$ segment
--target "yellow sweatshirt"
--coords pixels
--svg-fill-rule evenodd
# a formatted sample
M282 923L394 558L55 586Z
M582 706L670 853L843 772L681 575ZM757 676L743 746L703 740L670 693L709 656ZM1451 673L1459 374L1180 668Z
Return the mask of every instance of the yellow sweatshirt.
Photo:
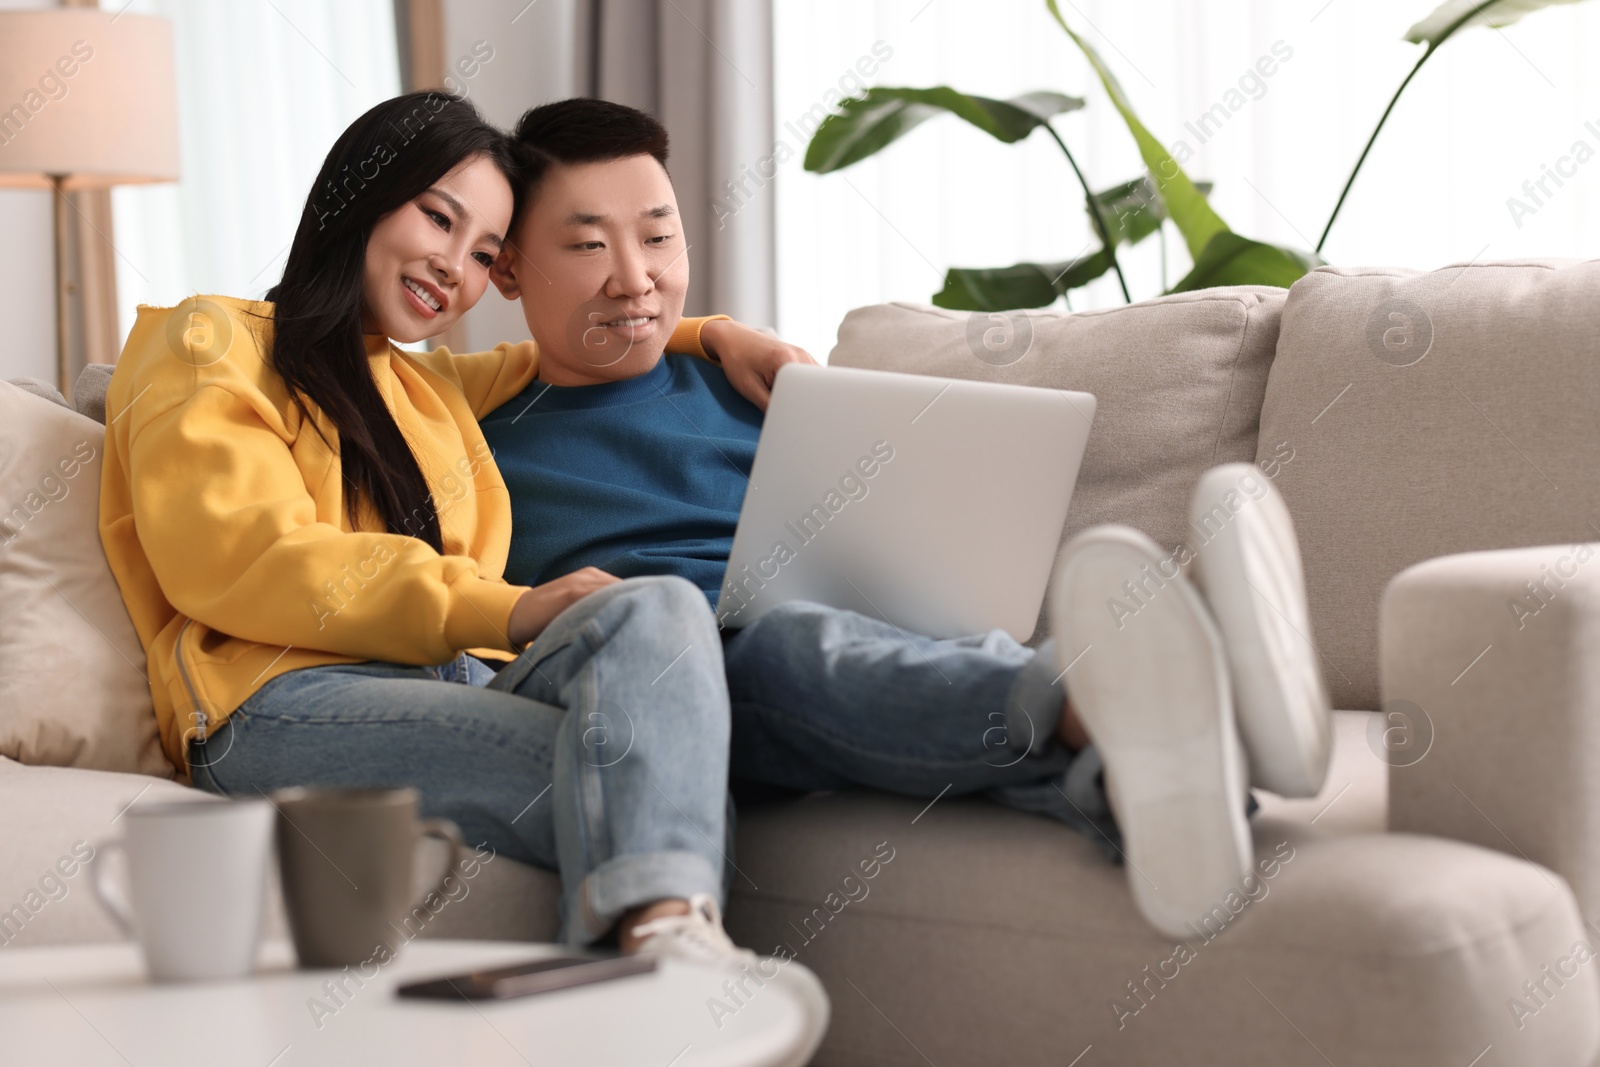
M462 650L509 662L517 650L506 633L512 606L525 590L502 579L512 529L509 497L476 420L519 393L538 373L538 347L530 341L470 354L404 352L379 335L367 337L367 353L378 388L420 463L438 511L444 555L420 540L386 531L368 506L354 529L347 518L340 461L302 416L269 361L273 304L213 296L192 298L176 308L141 307L108 388L106 442L98 520L103 547L148 658L149 682L164 749L175 765L187 772L186 741L212 730L267 681L287 671L317 665L378 660L417 665L446 663ZM698 335L705 319L683 319L667 347L705 357ZM317 414L325 436L336 444L336 430Z

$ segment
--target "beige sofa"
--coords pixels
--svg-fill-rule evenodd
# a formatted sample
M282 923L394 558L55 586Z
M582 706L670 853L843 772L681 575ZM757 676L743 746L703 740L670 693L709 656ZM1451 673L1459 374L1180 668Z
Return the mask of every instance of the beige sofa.
M729 924L736 938L766 952L785 945L822 976L834 1001L833 1027L815 1062L828 1065L1117 1065L1229 1063L1588 1067L1600 1048L1600 796L1600 564L1582 543L1600 540L1600 263L1463 264L1433 272L1319 269L1290 290L1216 289L1088 314L1034 312L993 320L903 304L860 309L843 321L833 363L1086 390L1100 401L1065 536L1095 522L1128 521L1170 546L1201 536L1185 526L1187 492L1202 469L1220 462L1254 459L1284 494L1299 526L1316 645L1338 707L1336 757L1323 795L1294 803L1264 794L1254 826L1262 872L1182 946L1155 935L1134 913L1122 871L1062 825L973 798L907 799L858 790L741 811ZM0 940L19 945L114 939L80 875L36 909L40 877L77 844L114 835L122 807L195 792L151 776L0 764L0 910ZM483 866L425 927L424 936L549 938L555 927L555 876L499 858ZM1084 418L1063 396L1063 418Z

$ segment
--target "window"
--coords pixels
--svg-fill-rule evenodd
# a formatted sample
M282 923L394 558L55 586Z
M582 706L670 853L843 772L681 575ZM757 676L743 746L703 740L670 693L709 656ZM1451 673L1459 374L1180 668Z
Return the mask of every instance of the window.
M329 147L348 124L367 108L400 92L392 0L270 0L218 3L213 0L133 0L130 11L165 16L174 24L182 162L182 181L172 185L118 188L113 192L120 328L126 337L138 304L172 305L197 292L258 298L277 281L310 186Z
M1054 120L1094 188L1106 189L1143 171L1132 140L1082 57L1050 18L1042 0L990 3L914 0L775 0L776 132L786 147L776 178L779 329L786 337L824 359L849 308L890 300L929 301L948 266L1004 266L1021 260L1058 261L1098 248L1075 180L1055 144L1037 132L1021 145L1002 145L950 115L932 120L872 159L832 175L808 175L801 166L814 106L862 84L922 87L941 84L996 98L1046 88L1086 98L1087 108ZM1100 0L1062 0L1063 15L1111 64L1145 124L1170 148L1183 139L1195 153L1184 165L1191 177L1216 183L1211 202L1234 230L1256 239L1313 248L1356 157L1393 91L1422 51L1402 34L1436 6L1435 0L1334 0L1289 4L1255 0L1148 0L1137 5ZM1323 254L1333 263L1430 268L1457 261L1600 254L1600 79L1585 62L1600 49L1600 3L1539 11L1504 31L1475 28L1453 38L1414 80L1368 160ZM1188 256L1176 232L1167 233L1165 270L1155 237L1123 255L1134 299L1153 296L1188 271ZM1230 91L1277 44L1293 53L1258 85L1247 80L1243 106L1229 111ZM1078 308L1122 303L1109 276L1071 297ZM855 65L876 48L880 60L866 79Z

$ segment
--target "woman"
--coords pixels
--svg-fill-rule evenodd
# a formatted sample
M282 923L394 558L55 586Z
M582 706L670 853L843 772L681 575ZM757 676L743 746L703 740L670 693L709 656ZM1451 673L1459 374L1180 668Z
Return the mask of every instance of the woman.
M502 581L510 534L510 501L476 421L535 377L539 359L531 342L474 355L414 354L395 347L442 333L480 298L517 206L510 144L463 100L434 92L398 97L366 112L334 143L308 200L281 280L264 302L194 297L176 309L142 308L110 385L101 539L148 656L152 692L167 755L207 791L248 795L286 785L417 785L428 813L455 819L471 841L562 874L564 939L582 945L615 933L622 948L750 965L721 930L716 901L723 895L728 700L719 664L704 670L685 649L719 642L699 589L676 577L621 581L592 568L531 589ZM747 382L772 375L795 351L724 320L714 344ZM827 1004L810 973L791 965L784 981L808 998L819 1029ZM704 356L700 320L684 320L671 347Z

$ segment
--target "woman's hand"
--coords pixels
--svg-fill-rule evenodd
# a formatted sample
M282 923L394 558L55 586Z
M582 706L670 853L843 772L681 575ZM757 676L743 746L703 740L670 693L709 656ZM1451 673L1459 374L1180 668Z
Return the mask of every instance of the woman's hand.
M702 346L719 361L729 381L740 394L764 412L767 408L772 385L780 367L788 363L816 364L815 360L803 349L787 343L768 333L732 320L717 319L703 324L700 335Z
M509 622L509 637L514 644L525 645L538 637L554 618L569 606L593 592L620 581L618 577L593 567L586 567L562 577L529 589L514 605Z

